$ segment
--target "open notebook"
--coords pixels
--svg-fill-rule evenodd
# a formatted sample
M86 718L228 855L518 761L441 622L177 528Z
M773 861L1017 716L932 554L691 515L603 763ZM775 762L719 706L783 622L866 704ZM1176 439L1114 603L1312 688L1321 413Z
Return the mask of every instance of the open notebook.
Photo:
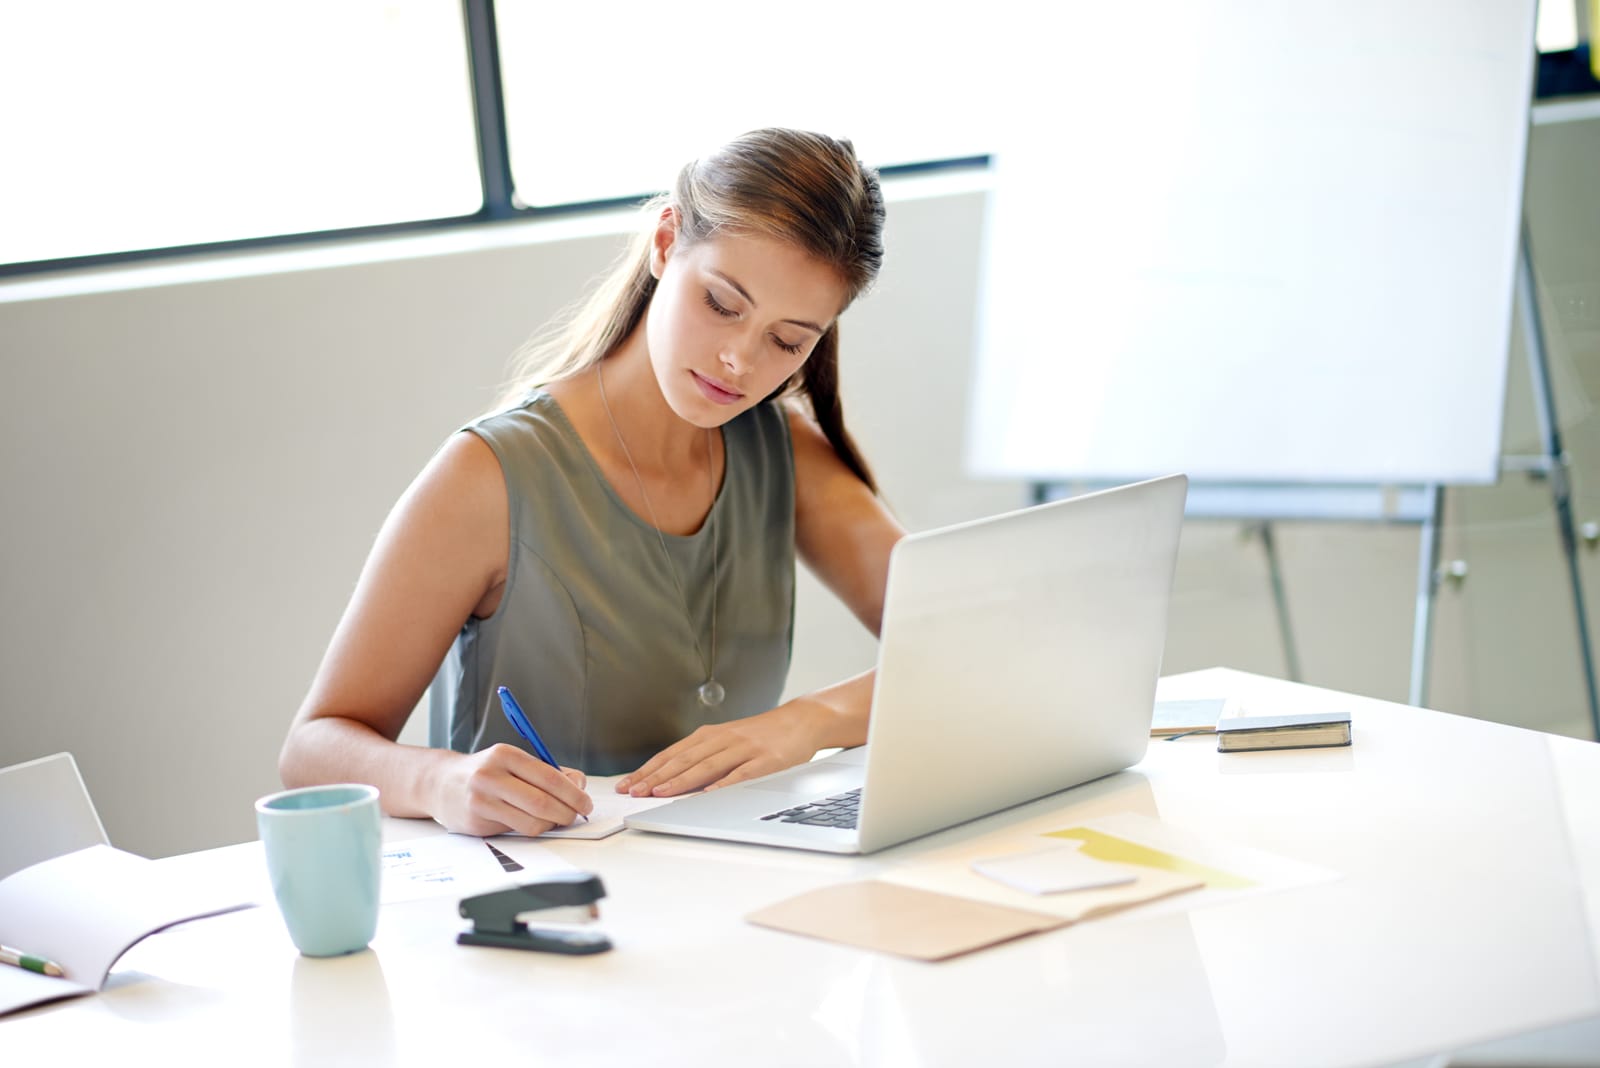
M0 943L59 966L64 975L48 975L10 965L0 965L0 1014L41 1003L98 991L117 958L141 938L173 924L254 904L231 887L197 884L162 864L112 848L72 755L60 753L0 770L0 905Z

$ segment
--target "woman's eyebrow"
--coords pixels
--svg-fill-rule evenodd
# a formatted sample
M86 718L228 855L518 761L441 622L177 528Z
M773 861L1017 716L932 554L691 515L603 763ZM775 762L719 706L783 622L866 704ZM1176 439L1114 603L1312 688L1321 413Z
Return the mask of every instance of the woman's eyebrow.
M721 271L714 268L706 268L710 273L724 282L735 290L754 308L758 308L759 304L739 282ZM780 321L801 327L819 334L826 332L823 327L811 321L794 319L786 319Z

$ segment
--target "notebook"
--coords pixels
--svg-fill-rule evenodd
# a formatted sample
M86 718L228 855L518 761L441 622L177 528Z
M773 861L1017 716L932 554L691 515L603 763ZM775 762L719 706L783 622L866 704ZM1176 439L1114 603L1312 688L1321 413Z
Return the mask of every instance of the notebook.
M842 853L870 853L1120 771L1142 759L1147 747L1187 485L1184 475L1172 475L904 537L891 555L868 744L748 782L681 799L625 819L631 829Z

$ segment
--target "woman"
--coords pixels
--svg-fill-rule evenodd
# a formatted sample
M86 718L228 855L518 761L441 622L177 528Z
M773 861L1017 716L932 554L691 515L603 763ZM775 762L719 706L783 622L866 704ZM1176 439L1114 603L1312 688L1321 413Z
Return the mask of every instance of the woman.
M636 245L564 329L537 347L513 403L449 438L389 515L279 758L285 785L350 780L376 783L390 815L432 817L454 832L537 834L591 811L584 773L625 774L617 789L657 797L731 784L807 760L820 748L864 743L872 679L868 673L777 706L789 660L796 552L874 633L878 632L890 550L903 532L877 497L871 476L844 429L837 395L838 317L875 277L882 260L883 203L876 175L859 164L850 144L809 132L758 130L683 168L673 191L652 203ZM562 769L531 755L499 710L497 687L510 687ZM430 682L433 749L393 741Z

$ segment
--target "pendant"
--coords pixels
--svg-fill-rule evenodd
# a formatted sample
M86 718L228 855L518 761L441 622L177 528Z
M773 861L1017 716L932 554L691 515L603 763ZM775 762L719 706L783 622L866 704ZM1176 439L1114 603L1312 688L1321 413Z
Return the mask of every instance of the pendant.
M697 693L700 703L707 708L715 708L721 705L725 696L725 691L723 686L712 677L698 687Z

